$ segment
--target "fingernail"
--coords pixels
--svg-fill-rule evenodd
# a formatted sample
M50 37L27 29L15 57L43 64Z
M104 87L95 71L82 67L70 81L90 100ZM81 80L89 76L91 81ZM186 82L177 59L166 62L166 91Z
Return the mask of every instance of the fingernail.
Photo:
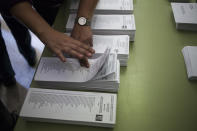
M80 54L79 57L81 58L85 57L84 56Z
M92 54L90 53L88 53L88 56L92 56Z
M88 64L87 67L88 68L91 66Z

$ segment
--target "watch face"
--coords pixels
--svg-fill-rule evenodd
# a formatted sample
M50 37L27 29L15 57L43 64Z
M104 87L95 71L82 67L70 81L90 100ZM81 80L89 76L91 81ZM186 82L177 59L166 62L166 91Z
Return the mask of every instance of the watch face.
M86 23L86 18L82 17L81 16L78 20L79 25L85 25Z

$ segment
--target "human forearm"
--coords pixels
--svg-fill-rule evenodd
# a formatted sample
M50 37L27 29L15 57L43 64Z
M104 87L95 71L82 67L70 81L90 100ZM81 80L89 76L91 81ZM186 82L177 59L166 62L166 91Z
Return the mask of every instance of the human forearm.
M92 31L90 25L86 26L82 26L77 23L75 23L75 25L72 31L71 36L75 39L80 41L90 46L93 46L92 33ZM88 20L91 21L94 11L95 8L97 4L98 0L80 0L79 8L78 9L77 15L78 19L80 17L84 17ZM86 60L82 60L80 61L81 65L86 65L87 61Z
M84 25L86 26L82 26L77 22L76 21L72 31L71 36L75 39L80 41L88 45L93 46L92 41L92 31L90 25L91 24ZM78 19L84 17L89 21L91 21L92 17L94 13L94 10L97 4L98 0L80 0L79 6L78 9L77 16L76 20L79 21Z
M12 7L10 10L11 14L14 16L23 23L33 32L38 36L40 40L56 54L61 60L65 62L66 60L64 56L63 57L63 53L66 53L70 55L79 59L83 59L87 60L88 57L92 56L92 55L94 52L94 50L89 46L79 41L72 39L74 38L69 37L66 35L57 31L50 27L46 21L36 12L28 2L20 2ZM88 67L89 66L88 63L84 66Z
M13 6L10 10L11 14L23 23L33 32L40 38L41 38L41 36L45 33L50 31L53 30L43 18L33 9L29 2L21 2Z
M77 16L81 16L85 17L89 19L91 19L93 15L95 7L96 7L98 0L80 0L79 8L78 9Z

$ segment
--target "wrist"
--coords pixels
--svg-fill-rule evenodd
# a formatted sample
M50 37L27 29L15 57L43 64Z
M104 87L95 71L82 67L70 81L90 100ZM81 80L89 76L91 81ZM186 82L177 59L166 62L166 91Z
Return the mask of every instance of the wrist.
M75 24L79 25L80 26L90 26L91 24L91 20L87 17L81 16L77 16L75 20Z
M88 30L86 29L91 29L91 26L86 25L88 26L82 26L77 23L75 23L73 30L77 30L76 29L79 31Z
M38 38L46 45L47 45L49 38L50 40L51 35L51 33L52 35L55 30L53 28L49 27L48 29L38 31L37 34Z

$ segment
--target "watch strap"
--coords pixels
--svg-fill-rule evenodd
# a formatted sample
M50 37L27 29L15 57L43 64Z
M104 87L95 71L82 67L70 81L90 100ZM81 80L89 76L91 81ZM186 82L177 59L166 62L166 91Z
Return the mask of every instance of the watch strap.
M90 26L91 24L91 22L88 18L84 17L86 19L86 23L83 25L81 25L78 23L79 18L84 16L79 16L81 17L77 17L75 20L75 24L79 24L80 26Z

